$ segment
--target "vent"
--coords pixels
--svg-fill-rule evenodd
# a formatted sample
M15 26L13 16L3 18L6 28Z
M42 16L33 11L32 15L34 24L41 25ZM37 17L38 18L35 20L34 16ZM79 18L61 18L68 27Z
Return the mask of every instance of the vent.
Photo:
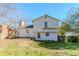
M47 18L47 15L45 15L45 18Z

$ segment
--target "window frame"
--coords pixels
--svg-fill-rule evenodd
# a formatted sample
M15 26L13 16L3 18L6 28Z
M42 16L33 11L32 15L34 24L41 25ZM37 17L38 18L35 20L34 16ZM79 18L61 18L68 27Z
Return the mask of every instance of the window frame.
M48 21L44 22L44 27L47 27L48 26L48 22L46 22Z
M58 26L58 23L57 22L53 22L52 25L54 26Z
M38 36L39 39L41 37L40 34L40 33L37 34Z
M44 34L46 35L44 36L49 36L49 32L48 32Z

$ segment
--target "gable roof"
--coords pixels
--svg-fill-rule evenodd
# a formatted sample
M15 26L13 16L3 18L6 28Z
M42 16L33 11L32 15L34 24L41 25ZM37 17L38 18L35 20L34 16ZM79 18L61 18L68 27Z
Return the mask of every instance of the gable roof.
M58 21L60 21L60 20L51 16L45 14L45 15L42 16L37 18L32 21L33 22L43 17L47 18L48 17L49 17Z
M33 25L30 25L25 28L33 28Z

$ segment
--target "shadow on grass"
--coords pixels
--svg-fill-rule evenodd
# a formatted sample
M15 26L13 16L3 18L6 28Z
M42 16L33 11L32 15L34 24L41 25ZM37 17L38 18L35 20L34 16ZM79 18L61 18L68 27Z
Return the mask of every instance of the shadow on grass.
M48 41L40 41L39 44L39 46L44 47L50 49L55 49L62 50L67 49L71 49L76 50L74 49L79 49L79 43L75 43L69 42L68 43L62 42ZM38 42L38 41L37 40L37 42Z

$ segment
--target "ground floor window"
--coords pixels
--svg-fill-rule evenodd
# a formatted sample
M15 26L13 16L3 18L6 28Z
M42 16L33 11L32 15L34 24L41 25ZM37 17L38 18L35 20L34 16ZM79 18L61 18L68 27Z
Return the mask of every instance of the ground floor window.
M44 34L47 36L49 36L49 33Z
M29 30L25 31L28 33L29 33Z

